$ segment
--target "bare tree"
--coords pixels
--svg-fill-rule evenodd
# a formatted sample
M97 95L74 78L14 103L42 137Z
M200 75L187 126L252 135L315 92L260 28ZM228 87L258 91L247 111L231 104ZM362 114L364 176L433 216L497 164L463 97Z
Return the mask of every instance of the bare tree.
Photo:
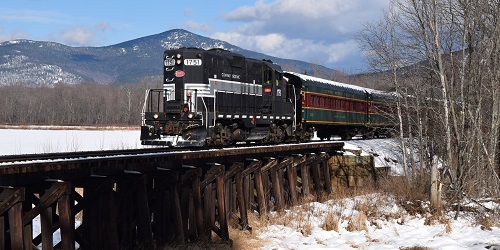
M410 139L415 130L419 143L419 151L428 153L426 161L423 153L419 154L420 163L434 168L438 165L433 156L435 154L441 157L447 182L447 195L459 204L464 196L498 195L500 182L499 176L500 98L499 82L500 40L500 26L498 12L500 5L499 0L393 0L391 8L384 20L368 26L361 39L372 56L372 62L379 66L381 71L389 70L392 76L390 82L405 100L399 104L406 113L406 135ZM404 69L410 69L413 74L404 75ZM430 176L436 176L435 168ZM415 162L410 161L413 170Z
M388 80L394 87L398 98L396 98L396 107L400 136L400 140L403 156L403 165L405 176L408 171L407 154L404 136L404 130L402 110L402 98L402 89L399 81L398 72L405 65L402 64L399 40L394 20L394 13L390 11L385 14L385 19L377 23L366 25L364 30L360 34L360 39L363 41L364 47L371 55L369 59L370 64L373 69L381 71L389 70L390 72Z
M145 90L153 86L148 82L141 82L141 83L122 85L104 85L92 83L86 83L74 85L62 84L58 84L51 86L38 86L18 85L0 86L0 104L2 107L0 110L0 123L27 124L132 124L136 125L140 124L140 116Z

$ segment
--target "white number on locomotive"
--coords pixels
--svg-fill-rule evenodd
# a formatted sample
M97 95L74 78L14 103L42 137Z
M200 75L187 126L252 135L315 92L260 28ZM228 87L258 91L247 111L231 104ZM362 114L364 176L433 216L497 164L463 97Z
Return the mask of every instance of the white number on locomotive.
M164 65L165 67L174 66L175 64L175 59L165 59L164 61Z
M202 60L200 59L185 59L184 61L184 65L189 66L201 66L202 64Z

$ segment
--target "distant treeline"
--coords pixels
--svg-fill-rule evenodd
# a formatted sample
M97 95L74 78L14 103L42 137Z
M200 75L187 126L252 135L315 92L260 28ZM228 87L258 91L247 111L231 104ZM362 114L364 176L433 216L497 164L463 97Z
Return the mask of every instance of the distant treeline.
M141 112L144 100L146 89L156 87L152 84L144 83L121 85L105 85L89 83L84 83L75 85L63 84L57 84L50 86L42 86L14 85L0 86L0 123L17 124L60 124L64 125L83 124L110 124L139 125L141 121Z

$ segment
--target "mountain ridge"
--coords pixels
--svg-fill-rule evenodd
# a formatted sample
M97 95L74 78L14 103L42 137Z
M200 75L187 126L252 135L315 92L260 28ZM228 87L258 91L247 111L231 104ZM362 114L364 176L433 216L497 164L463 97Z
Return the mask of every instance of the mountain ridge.
M206 37L181 29L174 29L164 32L134 39L111 45L96 47L74 47L50 41L36 41L23 39L8 41L0 43L0 85L19 83L37 85L48 85L59 83L77 84L82 82L113 83L126 83L137 82L147 79L162 79L162 55L165 50L183 47L197 47L205 49L216 48L223 48L243 55L247 57L259 59L268 59L299 72L313 72L318 69L327 72L334 71L326 67L297 60L279 58L244 49L221 40Z

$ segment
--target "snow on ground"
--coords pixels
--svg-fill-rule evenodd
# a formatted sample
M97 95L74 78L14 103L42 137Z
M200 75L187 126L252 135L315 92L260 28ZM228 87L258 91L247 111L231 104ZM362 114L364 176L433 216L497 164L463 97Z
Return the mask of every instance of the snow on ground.
M494 227L489 230L482 230L480 226L474 224L474 218L465 214L457 220L450 219L454 214L445 215L441 220L426 224L426 218L421 215L410 215L403 209L395 204L394 200L387 195L371 194L348 199L332 200L322 203L313 202L285 211L284 215L271 214L271 221L275 221L272 225L262 228L257 231L258 238L265 242L263 249L384 249L398 249L414 247L425 247L429 249L500 249L500 228ZM332 223L329 217L338 222L338 230L325 230L326 226ZM352 229L359 219L362 229Z
M276 224L258 229L255 233L265 242L263 249L398 249L406 247L422 246L432 249L500 249L500 228L494 227L489 230L482 230L479 226L474 224L474 217L462 216L458 220L444 219L450 223L433 223L426 225L425 215L410 215L396 205L392 197L376 195L355 196L355 199L332 200L322 203L313 202L288 210L283 214L274 214ZM114 129L93 130L69 127L56 130L52 127L22 128L9 128L1 127L0 132L0 155L24 154L75 151L86 151L116 149L130 149L141 148L139 139L140 130ZM391 167L393 173L400 174L401 156L398 141L393 139L357 140L346 142L346 149L361 149L364 154L374 155L376 167ZM327 216L334 218L338 223L338 230L325 230ZM356 218L360 219L366 228L359 230L347 230ZM304 214L299 211L310 211ZM359 216L366 213L367 217ZM35 234L39 228L35 228Z
M345 142L344 150L362 150L362 154L368 154L374 156L374 161L375 167L391 167L391 175L403 175L403 169L402 165L403 159L401 147L399 140L394 138L390 138L388 139L382 139L360 140L353 140Z
M139 140L140 134L140 130L121 129L117 130L108 130L110 129L97 130L75 127L39 127L36 129L24 129L18 128L0 129L0 155L32 154L37 153L69 152L78 151L112 150L125 149L136 149L142 147Z

